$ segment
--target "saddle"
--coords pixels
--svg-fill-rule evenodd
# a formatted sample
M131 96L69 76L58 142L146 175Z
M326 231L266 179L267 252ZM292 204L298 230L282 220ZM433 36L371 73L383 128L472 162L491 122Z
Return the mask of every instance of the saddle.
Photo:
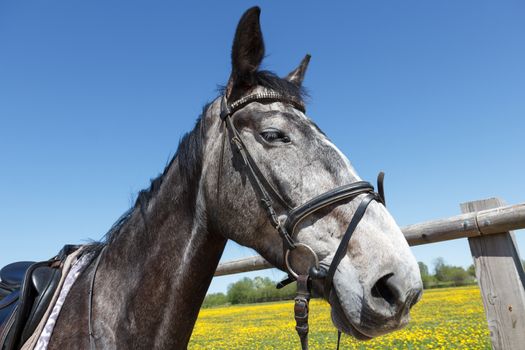
M62 263L70 253L79 248L79 246L67 245L55 257L47 261L39 262L19 262L10 264L0 269L0 350L15 350L20 348L35 330L46 311L53 296L59 284L62 275L61 270Z

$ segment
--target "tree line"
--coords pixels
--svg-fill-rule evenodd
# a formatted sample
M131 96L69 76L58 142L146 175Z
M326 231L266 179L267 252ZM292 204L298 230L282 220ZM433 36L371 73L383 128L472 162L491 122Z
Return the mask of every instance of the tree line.
M285 300L294 299L296 289L295 284L290 284L280 289L276 289L276 282L267 277L256 277L252 279L245 277L240 280L229 285L226 294L222 293L218 293L208 294L204 300L203 307L210 307L229 304L240 304L264 302Z
M422 280L425 289L430 288L436 288L454 286L462 286L476 283L476 274L475 267L472 263L467 269L457 266L452 266L445 263L444 259L440 257L434 260L433 264L434 266L434 274L430 274L427 266L422 262L418 262ZM522 260L522 266L525 271L525 260Z
M430 273L427 265L422 262L418 262L419 267L424 288L426 289L430 288L434 288L458 286L462 286L476 283L475 267L471 264L466 270L462 267L449 265L445 263L444 259L440 257L434 260L434 274Z

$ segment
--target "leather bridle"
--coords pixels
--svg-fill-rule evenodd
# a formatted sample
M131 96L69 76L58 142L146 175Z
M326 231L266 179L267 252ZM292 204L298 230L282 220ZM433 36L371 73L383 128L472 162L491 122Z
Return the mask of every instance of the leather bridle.
M295 300L295 318L297 322L296 329L300 337L303 350L308 349L308 305L310 297L311 279L324 280L324 295L328 300L333 284L333 278L339 264L346 254L351 237L364 215L369 204L374 200L385 205L383 186L384 175L381 171L378 177L378 192L375 192L373 187L369 182L359 181L338 187L317 196L297 207L292 207L274 187L262 172L248 150L233 122L234 114L252 102L267 103L278 102L289 105L304 113L305 109L304 105L300 100L271 91L251 94L230 103L224 95L221 100L220 117L228 130L231 143L240 155L262 204L268 215L270 222L282 238L284 254L284 262L289 278L278 284L278 288L297 280L297 296ZM298 224L309 216L325 207L350 200L354 200L362 194L361 200L336 251L328 270L319 266L319 259L311 247L294 240L295 234ZM300 246L304 248L314 256L315 264L309 270L307 274L298 274L293 270L289 261L290 252ZM274 207L274 200L286 211L286 219L283 223L278 217ZM337 339L339 348L340 332Z
M296 329L300 337L302 349L308 350L308 307L311 294L311 279L324 280L324 297L329 298L333 283L333 278L339 264L346 254L350 239L357 226L364 215L369 204L375 200L385 205L383 186L384 175L381 171L378 177L378 193L374 192L373 186L365 181L359 181L335 188L311 199L302 205L294 207L290 205L266 178L249 152L233 123L233 115L238 111L253 102L266 103L279 102L290 105L304 113L304 104L300 101L271 91L262 93L251 94L231 103L223 96L221 102L220 118L227 127L231 142L240 155L247 170L256 191L273 227L277 230L283 241L284 261L289 277L278 284L276 288L281 288L293 281L297 281L297 295L295 299L294 312L297 325ZM364 194L337 249L328 270L319 266L319 258L313 249L307 245L294 240L295 231L299 223L309 216L325 207L339 203L346 200L353 200ZM300 246L304 247L315 258L315 264L309 270L307 274L297 274L292 268L289 262L289 256L290 252ZM107 246L104 246L98 254L91 278L88 299L88 312L89 342L91 350L96 350L92 313L95 277L103 254ZM274 200L286 211L287 217L284 223L280 221L273 206ZM339 349L341 332L338 331L337 349ZM221 152L221 167L224 148L224 143Z

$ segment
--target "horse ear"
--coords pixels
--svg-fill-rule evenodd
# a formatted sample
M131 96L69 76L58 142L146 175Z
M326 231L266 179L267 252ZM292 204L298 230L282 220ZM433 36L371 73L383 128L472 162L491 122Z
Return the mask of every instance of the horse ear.
M289 73L285 79L297 85L297 86L301 86L304 79L305 74L311 57L308 53L306 55L296 69Z
M256 85L255 74L264 56L264 43L259 20L260 12L260 8L256 6L249 9L245 12L238 23L232 48L232 70L226 91L226 96L229 97L233 94L238 95Z

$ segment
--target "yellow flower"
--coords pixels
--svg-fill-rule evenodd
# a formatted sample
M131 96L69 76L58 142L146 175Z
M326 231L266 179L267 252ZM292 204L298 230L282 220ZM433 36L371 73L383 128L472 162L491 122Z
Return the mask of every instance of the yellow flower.
M341 349L491 349L489 332L478 287L461 287L444 289L426 290L422 299L412 310L412 320L406 329L364 342L359 342L349 336L342 336ZM189 346L190 350L211 349L299 349L298 339L295 331L295 322L293 316L293 301L233 306L201 310ZM310 349L328 349L335 348L337 333L331 322L329 305L323 300L315 299L310 302L310 333L309 337Z

